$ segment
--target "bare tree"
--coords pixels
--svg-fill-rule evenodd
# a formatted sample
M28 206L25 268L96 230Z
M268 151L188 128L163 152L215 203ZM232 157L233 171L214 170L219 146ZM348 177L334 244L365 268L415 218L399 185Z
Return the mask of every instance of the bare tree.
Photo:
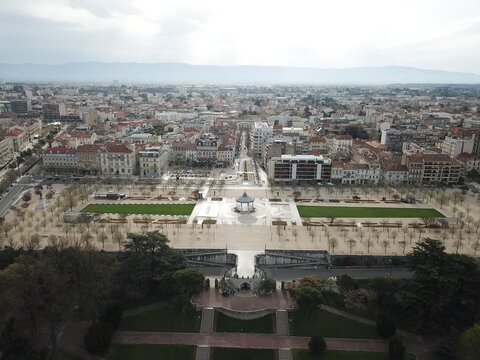
M356 244L356 240L352 239L348 239L348 241L350 253L352 253L352 249L354 248Z
M397 243L400 244L402 248L402 254L405 254L406 243L407 245L406 241L402 240Z
M476 240L471 246L474 251L474 255L475 257L477 252L480 248L480 241L478 240Z
M390 247L390 241L386 240L384 240L382 241L382 245L384 248L385 253L386 255L387 248Z
M369 237L366 241L365 245L367 249L367 253L369 253L370 249L374 244L373 240Z
M332 250L332 254L333 253L335 252L335 248L338 244L338 240L337 239L332 237L328 240L328 244L329 248L333 249Z

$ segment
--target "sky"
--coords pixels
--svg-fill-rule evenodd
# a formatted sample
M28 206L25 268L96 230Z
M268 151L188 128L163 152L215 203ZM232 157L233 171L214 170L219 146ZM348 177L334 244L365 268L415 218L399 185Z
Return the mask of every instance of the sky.
M0 63L31 63L54 64L85 61L124 62L181 62L191 64L226 65L269 65L332 68L371 66L409 66L427 69L480 73L480 0L258 0L252 1L206 0L0 0Z

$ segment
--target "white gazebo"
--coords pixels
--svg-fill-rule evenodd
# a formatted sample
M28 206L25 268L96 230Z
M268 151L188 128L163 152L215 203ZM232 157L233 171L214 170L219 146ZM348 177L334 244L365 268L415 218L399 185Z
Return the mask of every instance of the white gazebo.
M253 205L254 201L254 199L248 196L246 192L247 191L245 191L242 196L236 199L236 203L235 210L236 212L245 213L250 213L255 211L255 209ZM244 204L246 204L246 208L245 210Z

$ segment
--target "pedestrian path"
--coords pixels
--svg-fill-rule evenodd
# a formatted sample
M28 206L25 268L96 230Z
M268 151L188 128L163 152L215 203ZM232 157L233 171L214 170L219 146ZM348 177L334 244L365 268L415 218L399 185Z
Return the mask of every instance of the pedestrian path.
M197 346L195 360L209 360L210 358L210 349L212 349L208 346Z
M279 349L279 360L292 360L292 353L291 349Z
M113 339L113 343L120 344L176 344L195 345L215 347L259 348L270 349L278 349L307 348L310 337L281 336L272 334L249 334L227 333L169 333L147 332L129 332L121 331L116 333ZM388 351L388 346L387 341L381 340L359 339L331 338L325 338L328 349L335 350L362 351L384 352Z
M202 311L200 333L209 333L213 332L214 319L214 315L215 313L213 308L204 308Z
M277 335L289 335L289 329L288 312L285 310L277 310L276 313L276 331Z

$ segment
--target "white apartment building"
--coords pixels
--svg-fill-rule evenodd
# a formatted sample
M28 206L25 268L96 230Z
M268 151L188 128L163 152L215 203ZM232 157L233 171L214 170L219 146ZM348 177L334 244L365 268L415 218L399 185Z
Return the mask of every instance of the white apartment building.
M343 175L342 184L378 184L380 177L380 165L364 164L351 164L344 164L343 169Z
M460 154L465 153L470 154L473 152L474 144L474 139L465 139L447 136L442 143L441 146L442 153L454 158L458 157Z
M332 136L328 136L326 139L326 143L330 150L335 152L344 151L349 151L351 148L353 144L353 140L352 136L348 135L334 135Z
M229 165L233 163L235 158L235 146L231 145L222 145L218 147L217 154L217 161L222 163L225 165Z
M126 143L140 144L155 143L159 141L159 137L149 133L135 133L126 138Z
M46 174L72 174L76 173L77 167L77 163L75 155L75 149L70 149L66 147L61 146L44 150L42 157L43 164Z
M135 156L134 147L123 144L118 145L114 144L108 144L99 148L101 171L103 175L110 176L128 177L134 174L135 167Z
M0 138L0 165L4 165L13 159L14 151L13 142L11 138L7 137L3 138Z
M273 136L273 127L264 122L255 122L251 134L251 139L252 149L255 154L261 156L263 151L265 142L271 137Z
M167 169L168 165L169 156L169 152L165 148L159 147L147 147L146 149L139 152L139 173L141 177L152 178L158 178L162 176Z

